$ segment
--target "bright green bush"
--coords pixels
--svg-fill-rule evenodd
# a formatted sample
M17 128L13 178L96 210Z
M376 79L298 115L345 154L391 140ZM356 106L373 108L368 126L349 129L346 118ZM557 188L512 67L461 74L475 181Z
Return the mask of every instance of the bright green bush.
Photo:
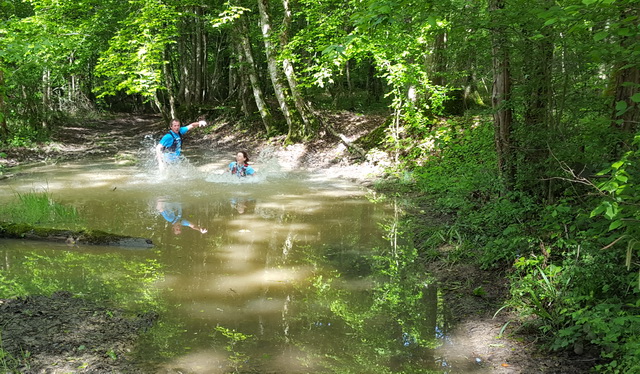
M442 214L450 220L446 230L457 233L455 238L437 234L445 231L425 228L415 234L420 239L423 258L432 258L439 253L430 249L447 241L474 254L482 267L512 267L511 294L506 306L519 313L524 321L538 328L550 348L560 350L598 352L605 362L596 368L599 372L612 373L640 372L640 174L640 135L635 137L633 148L603 167L603 161L621 141L621 134L605 135L612 130L595 121L579 123L583 131L570 131L561 139L550 139L550 148L558 151L537 155L522 153L515 184L511 190L506 190L495 169L492 126L476 126L470 121L449 121L449 126L431 132L432 149L417 160L411 159L415 188L429 198L433 212ZM549 158L545 161L536 160L536 165L527 164L532 156ZM579 175L570 175L570 170L584 172ZM594 177L599 166L605 169Z

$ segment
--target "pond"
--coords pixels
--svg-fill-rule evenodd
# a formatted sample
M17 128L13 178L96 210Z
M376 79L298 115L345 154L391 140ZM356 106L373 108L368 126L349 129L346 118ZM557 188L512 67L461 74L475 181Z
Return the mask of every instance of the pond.
M56 202L76 207L83 221L77 226L151 239L155 247L144 249L84 246L12 240L0 241L2 277L17 281L25 292L45 294L60 290L107 301L133 311L153 310L159 314L158 322L142 336L138 350L130 354L155 373L426 373L483 372L481 366L446 359L449 324L441 295L429 276L412 266L416 254L399 243L394 230L399 214L392 201L381 199L361 186L321 173L287 172L268 162L256 164L259 177L241 179L221 174L227 162L206 162L229 157L195 156L189 166L161 175L151 167L121 164L108 159L35 166L21 170L15 177L0 182L0 202L5 203L21 193L46 191Z

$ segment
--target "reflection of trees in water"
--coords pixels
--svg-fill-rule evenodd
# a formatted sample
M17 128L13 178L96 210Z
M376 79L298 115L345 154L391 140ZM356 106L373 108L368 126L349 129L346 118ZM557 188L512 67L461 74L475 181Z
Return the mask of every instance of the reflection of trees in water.
M286 295L296 301L291 306L289 301L283 307L283 327L286 339L310 355L306 360L316 363L332 372L401 372L424 373L443 368L441 363L437 363L433 351L440 343L440 339L447 328L444 318L441 296L431 278L417 262L418 253L413 247L400 245L397 231L398 219L397 215L386 224L388 245L373 248L368 255L363 251L358 251L357 241L364 235L371 235L369 231L351 227L352 236L346 236L341 245L333 245L298 247L296 257L309 264L314 269L336 269L330 272L316 272L309 286L300 288L304 300L293 295ZM292 331L291 326L306 326Z
M3 283L16 285L17 296L31 294L50 294L55 291L64 290L98 300L108 300L118 306L122 306L136 310L156 310L160 302L154 284L165 275L162 265L157 260L116 253L102 253L98 256L94 253L84 253L69 251L60 251L44 256L38 251L29 251L23 252L7 251L4 255L5 261L11 257L11 267L0 267Z

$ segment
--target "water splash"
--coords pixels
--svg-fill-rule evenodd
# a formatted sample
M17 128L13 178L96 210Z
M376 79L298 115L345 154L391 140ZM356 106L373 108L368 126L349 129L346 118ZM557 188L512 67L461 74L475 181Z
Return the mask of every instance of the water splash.
M257 184L262 183L270 179L286 177L288 173L283 171L276 154L275 148L265 148L256 156L251 158L250 166L257 172L254 175L242 177L229 173L229 164L235 160L232 159L224 164L224 169L214 171L208 174L205 180L212 183L243 184Z

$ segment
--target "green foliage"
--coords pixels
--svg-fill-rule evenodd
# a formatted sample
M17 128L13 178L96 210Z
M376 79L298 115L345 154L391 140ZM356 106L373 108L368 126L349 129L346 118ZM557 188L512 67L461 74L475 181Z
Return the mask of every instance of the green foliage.
M541 256L533 256L528 258L522 257L513 265L518 271L512 283L512 294L511 305L526 316L534 315L544 320L541 324L541 330L546 333L550 331L556 331L564 325L565 319L561 312L563 308L564 294L570 280L566 278L562 267L553 265L544 266L545 259Z
M444 127L427 140L433 145L422 157L403 160L412 170L416 188L431 199L431 208L452 218L447 229L456 233L455 237L444 234L448 231L417 227L414 237L419 239L422 257L442 256L448 252L432 250L450 242L457 248L477 248L481 251L475 257L483 267L514 266L511 282L511 296L506 306L520 313L523 319L540 330L549 346L555 349L582 350L599 349L607 363L598 367L603 372L619 373L636 371L639 333L633 324L638 323L637 302L639 293L638 232L639 204L637 187L638 143L637 136L633 148L598 174L597 185L569 172L568 164L579 161L589 168L598 167L622 134L607 137L608 132L596 118L586 119L575 127L586 130L566 135L564 148L557 144L545 171L521 168L521 179L525 181L540 173L563 174L579 183L558 182L553 188L564 192L552 203L540 205L536 190L522 184L512 191L504 191L492 167L492 127L473 126L471 121L451 122L454 126ZM587 144L589 152L575 153L581 144Z
M227 339L227 343L225 349L230 355L228 358L235 373L236 372L240 372L244 367L243 363L247 360L248 356L241 351L246 348L247 344L245 343L255 340L253 336L248 334L244 334L233 329L229 329L219 325L215 327L215 331L222 334ZM211 336L216 337L215 333Z
M45 225L54 224L66 226L80 223L81 221L78 211L75 207L65 205L55 202L51 194L44 192L32 192L28 193L17 193L17 201L7 205L0 209L0 214L6 217L6 220L17 223L25 223L33 225Z
M98 258L92 254L64 251L56 252L54 256L41 254L35 251L12 257L13 266L1 272L0 283L0 298L33 295L49 295L60 290L65 290L75 294L101 301L108 300L116 305L137 311L157 307L157 291L153 284L162 278L161 265L155 260L133 260L129 257L118 254L104 255Z
M49 138L49 132L45 129L38 129L31 126L25 125L15 125L11 126L10 133L8 137L5 142L8 146L15 147L33 147L36 143L48 140Z
M124 91L128 94L139 94L149 100L155 96L158 90L163 89L162 76L162 71L165 60L164 53L166 48L173 43L178 31L176 23L180 14L169 6L158 2L134 1L130 3L137 7L137 12L132 12L128 18L122 21L123 26L110 42L110 46L100 58L96 67L96 75L105 79L95 90L100 98L106 95L114 95L120 91Z
M4 298L14 298L18 296L25 295L26 291L24 287L20 284L20 282L16 280L6 276L0 271L0 294Z
M27 351L22 351L22 354L18 357L17 357L6 351L2 347L3 345L2 340L1 329L0 332L0 369L2 369L3 373L12 374L14 373L19 374L21 368L30 368L29 361L31 354Z
M639 307L640 303L629 305L623 305L615 301L614 303L602 303L576 310L571 314L574 324L567 328L559 330L553 348L558 349L566 347L590 343L599 346L602 350L601 356L605 359L611 360L605 365L598 365L597 370L603 373L630 373L635 372L639 369L640 357L640 315L631 311Z

